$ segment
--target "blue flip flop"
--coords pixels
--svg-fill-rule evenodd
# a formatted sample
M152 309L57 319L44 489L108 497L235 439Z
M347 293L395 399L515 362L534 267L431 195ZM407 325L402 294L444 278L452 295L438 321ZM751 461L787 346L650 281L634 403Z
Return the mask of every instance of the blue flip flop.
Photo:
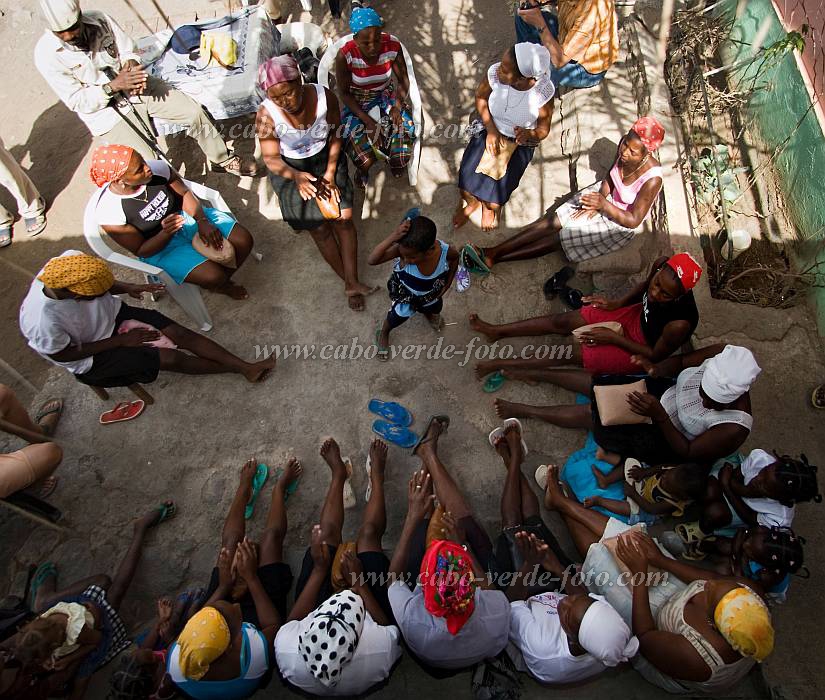
M421 213L420 207L414 207L409 209L402 218L402 222L406 220L410 220L420 217Z
M245 509L244 515L245 519L250 519L254 513L254 509L257 498L263 486L267 480L269 475L269 469L267 465L260 463L257 467L256 473L252 482L252 493L249 501Z
M389 422L403 427L407 427L411 425L413 421L412 414L407 409L396 402L387 402L377 399L372 399L368 405L369 411L380 416Z
M407 448L411 447L417 443L419 439L417 435L405 427L397 425L381 420L376 420L372 426L372 430L387 441L400 447Z
M284 492L284 502L286 503L290 496L294 494L298 487L300 482L300 477L291 482L286 488ZM275 470L273 477L276 482L280 479L284 472L283 468L280 467Z

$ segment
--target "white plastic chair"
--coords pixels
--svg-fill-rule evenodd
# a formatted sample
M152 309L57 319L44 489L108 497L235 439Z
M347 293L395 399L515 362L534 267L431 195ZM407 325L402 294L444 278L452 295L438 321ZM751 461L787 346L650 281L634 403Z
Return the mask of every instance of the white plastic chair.
M84 236L92 250L103 259L111 263L118 264L156 278L165 286L168 293L204 333L212 329L213 323L202 297L200 287L189 283L178 284L161 268L141 261L112 249L103 237L96 218L96 208L103 188L94 193L87 204L84 214ZM211 207L231 214L231 211L220 193L199 183L183 180L184 184L200 199L208 203ZM262 259L261 255L253 250L252 255L258 262Z
M417 175L420 161L421 145L423 130L422 105L421 98L416 78L411 55L405 46L401 44L405 60L409 83L409 89L408 98L410 103L415 130L415 138L413 144L413 153L407 169L410 185L415 186L417 182ZM320 61L318 72L318 83L329 88L329 76L333 69L335 60L340 50L345 43L353 38L353 34L349 34L333 42L324 53Z
M280 42L281 54L289 53L305 47L310 49L314 55L318 55L319 50L327 44L326 36L321 28L316 24L305 22L290 22L276 25L281 35Z

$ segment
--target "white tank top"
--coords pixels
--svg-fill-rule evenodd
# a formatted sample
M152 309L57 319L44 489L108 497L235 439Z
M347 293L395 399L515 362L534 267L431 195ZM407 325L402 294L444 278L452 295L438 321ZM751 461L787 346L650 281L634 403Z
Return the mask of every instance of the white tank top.
M331 127L326 118L327 112L327 104L325 88L319 84L314 84L317 96L315 120L309 128L303 130L293 127L289 122L281 109L268 98L264 100L263 104L269 113L274 123L274 130L280 141L281 152L284 156L296 159L304 159L312 156L320 152L326 144Z
M489 109L494 122L500 133L511 138L515 137L515 127L535 129L541 107L552 99L556 90L549 72L537 78L535 83L529 90L521 91L501 83L498 78L499 62L489 67L487 75L491 88L491 94L488 100Z

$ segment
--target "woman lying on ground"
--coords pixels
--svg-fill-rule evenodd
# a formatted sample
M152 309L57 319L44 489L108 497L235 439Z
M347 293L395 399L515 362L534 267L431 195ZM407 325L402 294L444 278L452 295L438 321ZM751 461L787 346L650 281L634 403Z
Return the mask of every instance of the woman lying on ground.
M616 159L607 178L573 194L571 199L559 207L554 214L544 216L514 236L493 247L485 248L474 246L474 250L490 269L495 263L532 259L561 249L570 262L580 262L619 250L628 244L649 214L662 186L662 169L653 154L664 140L664 128L652 117L641 117L620 141Z
M561 515L583 560L582 575L591 592L603 596L631 627L640 644L640 653L633 661L634 668L647 680L673 694L723 694L746 676L757 662L761 662L773 651L774 635L770 613L762 597L753 590L753 582L745 578L728 577L675 560L665 555L648 536L640 532L628 532L630 527L587 508L565 495L558 478L558 468L550 467L547 474L545 506ZM670 575L665 578L650 569L658 569Z
M650 418L651 423L602 425L597 403L537 407L497 400L495 406L499 417L536 418L561 427L593 430L596 442L606 453L607 460L617 464L620 456L633 456L649 464L690 461L708 462L725 457L736 451L748 437L753 423L749 390L761 370L751 352L744 347L714 345L697 351L672 357L655 365L646 359L637 358L640 367L648 371L647 392L633 391L627 398L629 413ZM559 369L547 372L544 380L586 396L593 396L594 377L580 370ZM594 379L598 383L625 384L639 381L638 377L614 376Z
M655 363L667 358L687 342L698 324L699 315L692 290L701 276L701 266L687 253L680 253L668 259L663 257L655 261L647 278L623 297L611 300L601 296L584 297L589 304L578 310L534 318L507 324L495 325L484 322L474 313L469 318L471 328L484 334L490 342L504 338L553 334L569 334L590 324L614 323L622 326L618 331L605 326L585 329L572 346L573 352L568 358L522 359L491 360L477 363L476 374L479 379L494 371L503 370L508 378L534 380L543 370L560 365L580 365L591 374L628 374L638 371L638 365L630 359L636 354Z
M507 49L499 62L489 67L476 92L475 105L481 121L475 123L475 132L465 150L460 167L458 184L461 196L453 218L454 229L463 226L478 207L482 207L482 230L489 231L498 227L501 210L517 187L539 143L549 135L552 113L552 100L556 90L550 76L551 61L549 52L544 47L524 42Z
M232 276L247 258L253 247L252 235L228 213L203 205L168 164L159 160L145 161L141 155L128 146L116 145L101 145L93 151L90 172L91 180L101 189L97 194L95 213L97 224L119 244L144 262L162 268L178 284L186 282L241 300L249 297L245 288L232 282ZM224 245L224 238L230 242L232 248Z
M357 233L352 218L353 190L342 148L338 100L332 91L320 85L303 83L297 63L290 55L270 58L259 70L259 85L267 96L258 110L256 118L256 135L260 142L263 159L270 173L269 179L278 197L283 220L295 231L309 231L324 260L343 281L350 308L356 311L364 310L364 296L377 290L361 283L358 278L357 247Z

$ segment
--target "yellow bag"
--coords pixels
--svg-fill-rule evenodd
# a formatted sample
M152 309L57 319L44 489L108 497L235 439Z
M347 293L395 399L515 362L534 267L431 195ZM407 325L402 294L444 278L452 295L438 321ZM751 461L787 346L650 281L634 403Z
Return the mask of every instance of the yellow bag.
M206 66L216 63L226 69L234 68L234 65L237 59L237 43L228 32L210 32L201 34L200 55Z

